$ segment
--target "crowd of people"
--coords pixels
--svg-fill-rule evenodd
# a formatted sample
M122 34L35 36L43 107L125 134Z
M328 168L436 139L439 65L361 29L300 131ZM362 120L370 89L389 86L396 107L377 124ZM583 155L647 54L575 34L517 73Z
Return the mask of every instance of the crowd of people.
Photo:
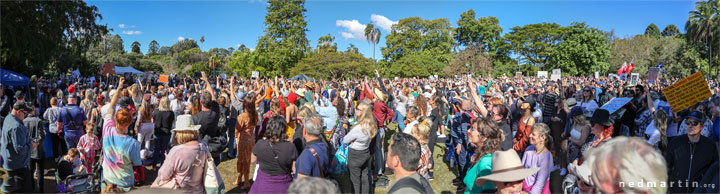
M720 134L720 87L715 79L706 81L714 96L683 110L673 110L662 89L680 80L672 79L625 81L612 78L566 77L556 80L529 77L475 78L469 76L435 79L404 78L384 79L376 72L375 79L335 80L326 81L290 80L280 77L265 79L242 79L217 75L213 81L204 73L194 77L171 76L166 83L157 79L107 76L84 78L51 79L33 76L29 86L3 86L0 90L0 160L8 176L0 188L4 192L56 192L43 186L44 176L53 168L59 182L73 175L94 174L101 177L101 192L106 193L127 192L146 184L153 188L174 189L194 193L207 192L207 169L237 157L233 184L251 193L374 193L376 187L386 187L388 193L436 193L431 185L437 165L446 165L457 173L452 181L438 184L453 184L458 193L618 193L718 193L720 185L718 166ZM632 98L618 109L603 109L613 98ZM145 170L157 171L157 178L146 181ZM562 185L552 186L550 178L558 178Z

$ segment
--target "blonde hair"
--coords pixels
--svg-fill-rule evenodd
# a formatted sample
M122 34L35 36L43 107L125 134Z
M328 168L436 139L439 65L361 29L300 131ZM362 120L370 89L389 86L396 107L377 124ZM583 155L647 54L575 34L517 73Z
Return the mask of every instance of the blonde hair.
M667 187L663 187L658 185L648 184L643 185L637 184L631 187L624 183L633 182L637 183L642 181L648 183L655 183L660 184L668 180L666 164L665 158L644 140L637 137L629 137L619 136L608 141L603 145L589 151L587 161L592 172L591 178L595 185L601 185L600 183L604 181L612 181L612 185L619 186L625 193L666 193Z
M310 109L311 113L315 113L316 111L313 104L309 102L305 102L307 103L303 104L303 107L308 107L306 108Z
M661 134L661 141L659 145L657 146L663 151L664 151L668 143L666 134L667 124L667 114L664 110L660 109L655 112L654 119L655 121L654 126Z
M93 94L91 90L90 89L86 89L85 92L85 98L83 99L92 101L93 98Z
M372 102L367 101L363 101L358 105L357 109L361 111L359 115L358 116L358 121L356 125L354 126L360 126L360 127L363 131L363 133L368 135L372 138L374 138L377 132L377 123L373 114L373 109Z
M162 97L160 101L158 107L160 112L161 111L170 111L169 99L166 97Z
M420 123L416 124L411 131L411 135L416 138L419 142L421 144L427 144L427 142L430 130L430 126L432 125L432 121L429 119L425 119Z
M198 131L194 130L184 130L180 131L176 131L176 135L175 136L177 144L182 144L187 142L190 141L198 139L199 135Z
M544 123L535 123L532 127L532 132L537 131L539 134L540 135L545 137L545 139L543 143L544 147L548 150L552 150L553 138L550 134L550 129L548 125Z
M579 114L581 115L577 115L572 118L575 123L577 124L586 125L590 125L589 121L587 121L586 116L583 114Z

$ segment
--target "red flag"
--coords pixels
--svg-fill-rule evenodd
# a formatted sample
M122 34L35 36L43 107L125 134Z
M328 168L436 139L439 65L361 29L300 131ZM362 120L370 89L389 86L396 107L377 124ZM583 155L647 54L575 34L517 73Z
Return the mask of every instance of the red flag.
M631 61L631 62L627 69L627 73L630 73L634 68L634 57Z
M625 73L625 72L627 68L627 64L625 62L620 68L617 73L618 73L618 75Z

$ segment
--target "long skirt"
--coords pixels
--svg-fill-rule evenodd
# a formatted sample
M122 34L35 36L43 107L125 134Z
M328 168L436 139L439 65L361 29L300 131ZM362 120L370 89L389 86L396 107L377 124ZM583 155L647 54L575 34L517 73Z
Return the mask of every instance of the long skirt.
M288 189L293 180L292 176L288 174L286 175L272 175L265 173L261 170L257 170L257 177L250 190L249 193L267 194L272 193L287 193L287 189Z

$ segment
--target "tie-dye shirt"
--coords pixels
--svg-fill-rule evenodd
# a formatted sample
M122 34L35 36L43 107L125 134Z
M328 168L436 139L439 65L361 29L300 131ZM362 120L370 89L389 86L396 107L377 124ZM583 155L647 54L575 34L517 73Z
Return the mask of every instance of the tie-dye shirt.
M102 149L104 154L102 168L103 166L103 176L104 180L122 187L130 187L134 185L134 181L133 166L141 166L140 149L140 145L138 141L130 136L118 134L115 128L114 119L108 119L103 128L103 144Z

